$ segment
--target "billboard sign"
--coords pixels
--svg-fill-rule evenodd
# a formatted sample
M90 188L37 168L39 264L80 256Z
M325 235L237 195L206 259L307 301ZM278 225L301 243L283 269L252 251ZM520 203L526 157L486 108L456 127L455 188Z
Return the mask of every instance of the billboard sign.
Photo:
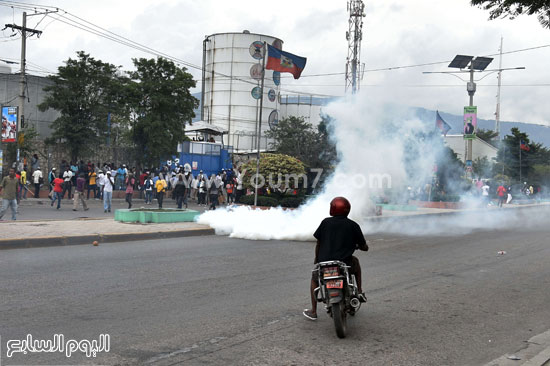
M17 137L17 107L4 106L2 109L2 123L1 138L2 142L15 142Z
M477 128L477 106L464 106L464 139L474 139Z

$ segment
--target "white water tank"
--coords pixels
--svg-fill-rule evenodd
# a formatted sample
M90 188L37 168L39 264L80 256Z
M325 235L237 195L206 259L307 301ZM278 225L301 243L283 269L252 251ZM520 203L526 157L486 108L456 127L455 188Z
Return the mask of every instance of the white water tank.
M256 150L257 122L259 113L260 97L261 70L263 42L281 49L283 42L278 38L271 36L252 33L245 31L241 33L222 33L210 35L205 38L203 46L203 59L202 100L201 119L206 122L222 128L229 133L223 137L225 145L232 146L236 152L244 152ZM264 84L261 130L260 149L264 150L268 147L268 142L264 135L270 127L278 122L279 108L279 94L280 74L271 70L266 70Z

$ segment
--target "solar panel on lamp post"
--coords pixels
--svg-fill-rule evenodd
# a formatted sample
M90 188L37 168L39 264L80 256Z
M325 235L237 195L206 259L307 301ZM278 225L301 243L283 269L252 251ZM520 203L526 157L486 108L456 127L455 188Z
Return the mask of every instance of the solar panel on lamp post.
M486 57L477 57L466 55L456 55L455 57L447 67L463 69L469 65L470 80L467 84L467 90L469 97L469 106L472 107L473 105L473 97L476 91L476 84L474 81L474 70L481 71L485 70L494 58ZM468 138L465 159L465 163L469 161L471 162L473 158L472 150L473 146L473 140Z

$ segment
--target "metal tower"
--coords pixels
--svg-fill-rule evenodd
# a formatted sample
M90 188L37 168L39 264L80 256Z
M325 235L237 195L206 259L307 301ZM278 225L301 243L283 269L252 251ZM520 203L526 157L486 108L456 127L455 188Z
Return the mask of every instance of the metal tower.
M348 51L346 67L346 82L345 86L346 94L351 88L351 93L355 94L359 89L361 73L360 54L362 35L363 17L365 17L364 10L364 4L362 0L350 0L347 4L347 9L349 13L349 29L346 33L346 38L348 42Z

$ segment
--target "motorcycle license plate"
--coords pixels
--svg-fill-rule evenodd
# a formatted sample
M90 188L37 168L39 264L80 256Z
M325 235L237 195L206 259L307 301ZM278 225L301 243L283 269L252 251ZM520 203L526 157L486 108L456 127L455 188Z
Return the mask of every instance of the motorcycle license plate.
M343 288L343 280L334 280L326 282L326 285L328 289L339 289Z

